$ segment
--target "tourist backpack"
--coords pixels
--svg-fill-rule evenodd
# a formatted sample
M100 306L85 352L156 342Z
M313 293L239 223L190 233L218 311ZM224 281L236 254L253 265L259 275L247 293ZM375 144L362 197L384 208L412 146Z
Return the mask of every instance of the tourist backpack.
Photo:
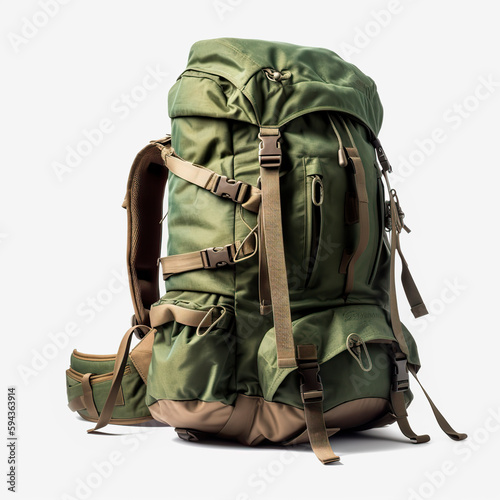
M244 444L309 442L322 463L338 461L328 438L340 430L363 430L397 422L404 435L418 443L429 441L429 436L415 434L408 423L406 409L412 399L408 374L417 379L420 362L414 339L399 319L396 286L396 260L399 255L403 288L415 318L428 314L400 248L400 233L407 229L396 191L390 187L391 166L377 137L382 122L382 108L373 80L329 50L280 43L226 38L198 42L191 49L187 67L169 92L170 135L150 143L137 155L130 172L124 204L128 221L127 263L135 315L116 356L95 356L73 351L67 377L69 407L100 429L108 423L131 424L152 418L174 427L181 438L194 441L209 438L232 439ZM424 391L441 428L454 440L467 437L453 430ZM167 256L160 256L162 226L168 226ZM167 292L160 297L158 282L161 268ZM168 215L164 216L163 200L168 185ZM142 340L128 353L133 333Z

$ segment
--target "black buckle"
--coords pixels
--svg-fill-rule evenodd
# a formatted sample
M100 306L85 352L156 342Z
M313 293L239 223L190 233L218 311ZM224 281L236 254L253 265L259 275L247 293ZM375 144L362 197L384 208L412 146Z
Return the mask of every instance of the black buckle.
M261 141L259 148L259 163L261 167L265 167L269 168L278 167L281 165L282 157L282 153L279 141L281 135L279 131L277 131L276 135L262 135L260 132L258 136Z
M234 264L234 244L229 244L222 247L217 247L209 248L202 250L202 254L205 258L204 267L206 269L213 269L227 265Z
M212 188L211 192L216 195L224 198L228 198L235 202L242 203L242 201L245 197L248 188L248 184L232 179L228 179L227 176L219 176L218 180L214 187Z
M409 389L409 377L407 367L407 361L406 357L401 359L394 359L394 372L392 380L392 392L401 392L405 391Z
M191 429L181 428L175 428L176 433L177 433L179 438L182 439L186 441L196 441L194 442L200 441L200 437L201 437L203 433Z
M375 149L377 154L378 160L384 172L392 173L392 167L387 157L379 139L375 137L372 141L372 145L373 145Z

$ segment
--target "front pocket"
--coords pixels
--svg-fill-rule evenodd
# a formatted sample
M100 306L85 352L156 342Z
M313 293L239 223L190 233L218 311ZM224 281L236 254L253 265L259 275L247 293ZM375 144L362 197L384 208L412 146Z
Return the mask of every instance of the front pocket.
M306 191L305 196L305 249L304 253L306 261L305 266L306 272L304 286L305 288L314 286L315 281L321 243L323 219L322 212L322 208L325 195L321 165L319 159L315 158L304 158L304 163L306 179L305 186Z
M207 311L218 308L219 316L214 321L213 326L206 329L185 325L173 320L156 328L151 364L148 376L147 397L148 406L162 399L181 401L189 400L216 401L231 405L236 397L235 370L235 338L233 333L235 325L233 308L229 300L225 297L208 294L189 292L182 293L182 298L169 299L168 296L180 292L170 292L155 305L172 304L188 309ZM186 296L193 299L187 301Z
M312 344L317 346L321 377L328 381L332 377L338 377L334 385L338 385L343 376L348 377L351 367L363 376L363 372L351 355L347 352L346 342L350 334L354 333L366 343L376 341L383 356L385 348L382 343L395 341L388 313L383 309L374 305L352 305L323 310L305 316L292 322L295 345ZM297 368L279 369L276 363L275 334L274 328L266 333L260 345L258 353L258 369L259 379L264 399L302 407L300 396ZM416 345L410 333L403 325L403 331L410 350L409 362L420 365ZM325 400L325 408L331 407L333 400ZM329 368L329 362L339 365L335 369ZM329 395L329 389L325 389L325 398L335 397ZM370 353L375 352L373 347L369 347Z

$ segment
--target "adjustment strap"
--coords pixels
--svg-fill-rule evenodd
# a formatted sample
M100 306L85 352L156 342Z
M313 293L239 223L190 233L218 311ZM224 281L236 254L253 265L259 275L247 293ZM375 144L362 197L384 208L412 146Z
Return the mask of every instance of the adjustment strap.
M401 432L408 438L418 444L430 441L429 435L417 435L412 429L409 423L406 408L406 404L404 396L404 392L409 389L409 384L408 365L406 356L395 346L394 359L394 371L391 383L391 403L394 415Z
M391 241L390 264L390 289L389 293L390 297L390 312L391 324L394 335L403 353L409 358L409 349L404 336L398 308L397 295L395 277L395 273L396 251L399 245L399 234L402 228L402 222L400 221L396 204L395 192L391 191L390 192L391 230Z
M259 286L258 286L260 310L260 315L266 315L272 312L272 304L270 286L266 251L264 230L262 230L263 226L262 217L262 210L260 210L258 215L259 261L259 266L258 270L259 274Z
M404 395L404 392L391 392L391 403L396 421L402 433L409 439L413 441L417 444L428 442L430 440L430 436L425 434L423 435L417 435L413 430L410 425L407 417L406 406Z
M145 384L147 384L147 379L149 367L152 357L152 351L154 340L154 330L150 330L141 340L131 352L130 351L129 357L134 366ZM153 319L152 314L153 308L151 309L150 316L151 322Z
M295 351L292 327L287 276L284 251L281 210L279 169L281 164L282 154L279 140L281 136L279 128L261 128L259 134L261 141L259 148L259 158L262 193L262 233L264 237L269 285L276 339L277 356L279 368L296 367Z
M131 341L136 329L141 329L145 335L147 333L152 329L144 325L130 327L125 334L121 342L116 356L110 390L103 408L99 417L96 425L93 429L89 429L88 434L106 426L110 422L119 392L121 387L121 383L127 362Z
M198 251L182 254L167 256L159 259L162 269L164 280L168 279L172 275L199 269L217 269L229 265L233 265L243 258L252 256L257 250L256 239L249 238L244 240L243 245L239 241L220 247L214 247L208 248Z
M463 440L467 438L467 434L458 432L454 430L438 409L435 405L418 378L415 369L412 365L407 365L410 372L419 384L430 405L438 424L443 431L452 439L458 441Z
M346 279L344 293L344 300L346 300L348 295L353 291L355 264L364 252L368 244L370 232L369 223L368 197L367 193L364 167L358 151L355 147L351 148L344 148L347 155L348 164L352 169L356 190L356 196L358 209L359 225L359 239L355 250L351 255L343 256L343 264L340 268L345 267Z
M395 254L392 250L395 247L400 257L402 265L401 281L413 315L416 319L429 313L427 309L412 276L407 262L401 250L399 233L404 228L409 234L410 230L404 223L404 218L405 214L402 210L395 190L391 189L388 173L392 172L392 168L379 139L375 137L371 141L376 151L379 163L382 168L382 173L387 186L390 198L389 202L386 202L386 228L391 231L393 236L395 232L397 237L391 237L391 267L391 271L395 258ZM395 281L391 280L391 299L393 292L395 295Z
M298 370L301 380L300 390L303 403L307 431L312 449L319 460L324 464L339 461L340 457L335 454L332 449L329 440L324 419L323 408L323 388L319 374L319 366L317 358L317 350L315 345L299 345L297 348L297 358Z
M261 193L259 189L241 181L230 179L226 176L220 175L205 167L186 161L176 154L171 146L170 142L160 141L152 141L159 149L163 160L168 170L175 175L212 193L217 196L230 199L234 202L240 204L247 210L257 213L260 203L260 197Z

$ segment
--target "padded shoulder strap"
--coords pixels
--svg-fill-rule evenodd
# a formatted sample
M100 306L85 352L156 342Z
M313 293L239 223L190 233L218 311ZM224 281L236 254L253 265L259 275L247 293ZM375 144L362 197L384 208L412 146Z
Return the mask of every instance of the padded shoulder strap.
M161 246L163 199L168 175L168 171L164 165L159 148L154 144L150 144L140 151L133 162L129 175L125 200L123 205L127 210L128 235L127 252L127 265L129 277L129 281L135 316L133 320L134 324L150 325L149 312L151 305L159 299L159 293L158 260L160 256ZM155 143L170 144L169 136Z

